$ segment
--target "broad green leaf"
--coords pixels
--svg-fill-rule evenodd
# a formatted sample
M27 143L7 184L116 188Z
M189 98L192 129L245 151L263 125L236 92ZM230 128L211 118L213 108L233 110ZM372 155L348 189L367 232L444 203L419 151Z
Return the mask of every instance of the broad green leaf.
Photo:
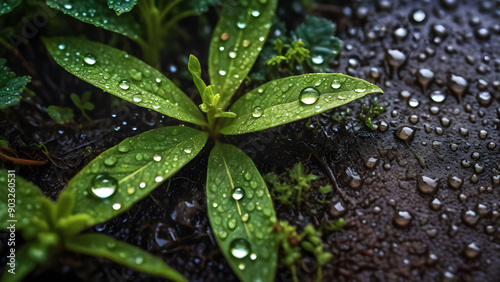
M70 181L64 193L74 193L76 205L73 213L85 213L90 215L94 221L91 225L104 222L127 210L134 204L146 196L155 188L174 174L198 154L207 141L207 134L189 127L176 126L156 129L126 139L117 145L109 149L94 159L74 177Z
M124 35L133 39L138 39L140 34L140 27L139 25L132 15L128 14L117 16L114 10L109 9L107 2L102 0L88 0L84 1L78 0L47 0L46 2L49 7L62 11L63 13L73 17L81 21Z
M316 71L323 71L329 69L329 63L331 63L339 52L343 42L338 38L334 36L336 28L336 24L331 21L326 19L313 16L310 16L301 24L297 28L294 33L292 32L294 39L303 41L306 48L310 50L310 59L307 60L308 64Z
M225 120L222 126L221 133L228 135L242 134L261 130L303 119L345 104L371 93L381 93L382 91L379 87L360 79L341 74L323 74L309 74L289 77L272 81L261 86L245 94L232 105L230 111L237 114L237 118Z
M137 4L137 0L108 0L107 2L109 8L114 10L115 11L117 15L121 15L123 13L128 12Z
M16 76L8 67L4 65L7 60L0 58L0 109L4 109L19 103L21 99L21 93L27 84L31 81L31 77L29 76L16 77Z
M115 262L126 266L132 269L175 281L187 281L180 273L170 267L162 260L137 247L117 240L109 236L101 234L84 234L69 239L65 241L65 247L69 250L75 252L93 256L106 258Z
M271 26L277 4L277 0L258 1L260 0L241 1L227 1L228 2L224 9L212 36L209 53L209 72L211 83L217 87L217 91L221 96L221 105L223 106L227 104L249 72L258 56L263 46Z
M5 0L0 2L0 15L3 15L8 13L11 11L21 3L21 0Z
M199 13L206 12L210 6L213 6L219 0L185 0L178 4L180 4L180 10L184 12Z
M20 247L20 248L16 246L15 259L15 269L14 274L7 271L12 268L9 264L11 259L7 258L6 266L4 272L0 281L3 282L13 282L22 281L24 277L36 268L37 264L35 260L30 257L30 251L32 247L38 245L35 243L29 243ZM6 255L9 256L10 252ZM9 248L6 250L10 250L10 246Z
M44 38L47 48L57 63L74 75L118 97L140 106L151 109L174 118L200 125L206 124L203 116L196 105L172 82L157 70L138 59L129 55L125 52L111 47L82 38L69 37Z
M277 221L271 197L264 181L250 158L238 148L231 145L218 143L211 152L208 163L207 180L207 208L210 222L218 244L229 264L238 277L244 281L274 281L277 264L277 254L278 248L276 236L273 230L273 224Z
M194 55L190 55L188 64L188 68L193 78L193 81L198 90L199 93L202 99L203 103L209 103L208 99L206 98L204 94L205 90L207 87L204 81L202 80L201 75L201 66L199 61Z
M16 229L22 229L23 226L29 225L29 222L32 217L40 214L40 198L45 197L38 187L19 176L6 170L1 169L0 172L0 193L0 228L3 230L11 224L15 224Z

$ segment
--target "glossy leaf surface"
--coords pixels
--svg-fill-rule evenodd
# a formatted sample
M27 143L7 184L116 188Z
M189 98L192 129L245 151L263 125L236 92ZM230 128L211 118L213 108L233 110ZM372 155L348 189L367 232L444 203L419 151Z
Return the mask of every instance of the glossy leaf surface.
M245 78L255 62L263 46L271 26L277 4L277 0L269 0L265 1L255 0L249 1L225 1L227 2L212 36L209 53L209 72L211 83L217 87L217 91L221 96L221 105L226 105L234 94Z
M13 10L16 7L21 3L21 0L5 0L0 2L0 15L6 14Z
M31 80L31 76L23 76L19 77L14 74L8 67L4 65L7 60L0 58L0 109L4 109L17 104L21 101L21 93L25 87Z
M101 234L85 234L70 238L65 242L65 246L68 250L93 256L106 258L135 270L166 278L175 281L186 281L184 277L178 272L171 268L160 259L137 247L117 240L109 236Z
M11 174L9 175L8 171L2 169L0 172L0 193L0 226L3 230L11 223L15 223L17 229L21 229L22 227L30 224L30 220L32 217L40 214L40 198L45 197L38 187L17 175ZM10 196L7 194L13 194L8 189L14 186L14 192L15 196ZM9 210L9 203L15 203L13 210ZM7 220L16 220L16 222L7 222ZM15 202L12 201L14 198Z
M157 70L138 59L129 55L125 52L108 46L81 38L69 37L57 37L53 38L45 38L44 41L50 53L57 63L74 75L116 96L142 107L148 108L177 119L201 125L206 123L202 114L194 103L173 83Z
M73 17L79 20L126 36L135 39L139 38L140 32L140 27L139 25L132 15L128 14L117 16L114 10L110 9L107 2L102 0L87 0L83 1L79 0L47 0L46 2L49 7L62 11L65 14Z
M115 11L117 15L121 15L123 13L128 12L133 9L136 4L137 4L137 0L108 0L107 2L109 8L114 10Z
M261 130L295 121L318 114L325 111L345 104L371 93L382 93L380 88L366 81L341 74L308 74L297 76L289 77L272 81L261 86L245 94L232 105L230 111L237 114L237 118L224 120L220 133L230 135L242 134Z
M277 241L272 229L276 219L273 203L265 183L253 162L247 155L235 146L218 143L213 149L209 158L207 176L207 208L210 221L216 240L226 259L238 277L243 281L274 281L277 264Z
M138 201L146 196L165 180L172 176L199 153L207 141L207 134L192 128L176 126L154 129L126 139L117 145L109 149L97 157L71 179L66 189L63 193L70 192L75 195L76 206L73 213L88 213L95 222L88 223L91 225L107 221L129 208Z

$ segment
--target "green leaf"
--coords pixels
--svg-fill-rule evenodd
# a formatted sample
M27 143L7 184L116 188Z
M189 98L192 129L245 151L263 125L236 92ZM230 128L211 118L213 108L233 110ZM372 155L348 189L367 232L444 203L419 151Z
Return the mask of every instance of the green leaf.
M0 15L2 15L6 14L10 12L21 3L21 0L5 0L0 3Z
M74 213L85 213L90 215L94 221L92 225L106 221L125 211L148 194L165 180L172 176L198 154L207 141L207 134L198 130L188 127L177 126L155 129L151 130L133 137L126 139L117 145L109 149L97 157L78 173L74 178L70 180L66 189L63 193L72 192L75 196L76 205Z
M123 13L128 12L137 4L137 0L108 0L107 2L109 8L114 10L115 11L117 15L121 15Z
M205 103L209 103L209 101L206 96L205 98L204 92L207 87L205 83L201 77L201 66L199 61L194 55L190 55L188 64L188 68L193 78L193 81L198 90L203 102Z
M223 106L227 104L249 72L258 56L263 46L271 26L277 4L277 0L271 0L263 1L251 0L244 3L239 1L230 1L225 7L212 36L209 53L209 72L211 83L217 87L217 91L221 96L221 105Z
M61 123L65 123L70 121L74 119L74 114L72 109L68 107L64 107L62 108L52 105L47 108L47 112L50 117L55 121Z
M297 40L299 39L304 42L305 47L310 50L310 59L307 61L310 67L316 71L324 71L329 69L329 63L331 63L339 52L342 45L342 41L334 36L336 28L336 24L329 20L313 16L310 16L301 24L297 28L293 34L293 37Z
M289 77L272 81L261 86L245 94L232 105L230 111L237 114L237 118L224 120L220 133L230 135L242 134L261 130L303 119L345 104L371 93L381 93L382 91L379 87L360 79L341 74L323 74L309 74Z
M83 109L91 111L94 110L95 107L93 103L87 102L83 104L82 107Z
M75 93L71 93L70 97L74 104L78 107L80 107L82 103L80 97L76 94Z
M184 0L180 3L180 7L181 11L188 11L194 13L199 13L206 12L210 6L212 6L217 2L220 0Z
M154 68L120 50L82 38L68 37L56 37L52 38L43 38L47 48L57 63L74 75L118 97L140 106L151 109L174 118L200 125L206 125L203 115L195 104L173 83Z
M0 58L0 109L5 109L11 106L15 105L19 103L21 99L21 93L27 84L31 81L31 77L29 76L16 77L16 76L5 64L7 60Z
M7 271L11 268L9 264L11 259L7 258L7 265L0 281L3 282L13 282L22 281L24 277L36 268L37 264L35 260L30 257L30 251L33 247L37 245L36 243L29 243L19 248L16 247L15 258L15 274L10 273ZM9 253L6 255L8 256L11 254Z
M273 231L273 224L277 221L272 201L265 183L251 159L235 146L217 143L211 152L208 163L207 180L207 208L210 222L218 244L232 269L242 281L274 281L277 264L277 254L278 248L276 235Z
M187 281L180 273L170 267L162 260L137 247L117 240L109 236L101 234L84 234L69 239L65 241L65 247L69 250L75 252L93 256L106 258L115 262L126 266L137 271L143 272L175 281Z
M29 225L31 218L40 214L41 213L40 198L45 197L38 187L22 178L17 176L15 172L9 173L9 171L2 169L0 172L0 193L0 228L4 229L12 223L15 223L17 229L22 229L24 226ZM16 222L6 222L9 220L16 220ZM9 210L9 202L10 203L10 207L14 209ZM13 192L15 195L9 197ZM15 206L11 206L14 202Z
M121 34L134 39L138 39L140 32L140 26L131 14L122 15L118 17L113 10L109 9L107 2L100 0L88 0L84 1L78 0L47 0L46 2L49 7L62 11L65 14L73 17L79 20L107 30Z

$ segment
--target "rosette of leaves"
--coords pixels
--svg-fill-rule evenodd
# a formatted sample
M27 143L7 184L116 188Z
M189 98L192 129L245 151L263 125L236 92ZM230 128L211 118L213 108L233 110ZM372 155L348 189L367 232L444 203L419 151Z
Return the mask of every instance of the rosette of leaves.
M108 218L91 218L99 215L99 207L86 206L75 210L75 195L71 192L66 192L61 194L55 203L43 195L38 187L9 171L0 170L0 184L4 189L0 189L0 229L5 230L14 227L16 231L20 231L26 243L20 247L16 244L16 240L8 242L9 250L14 249L14 261L9 260L1 281L7 281L11 282L20 281L39 265L47 264L52 257L56 255L64 249L79 253L105 258L124 265L136 270L176 281L185 281L184 277L166 264L160 259L139 248L117 240L107 235L90 233L79 234L95 221L106 221ZM90 215L90 211L98 213Z
M276 234L272 230L277 221L270 194L262 177L252 160L235 146L222 143L219 138L220 134L231 135L244 134L277 126L309 117L347 103L370 93L381 92L380 88L363 80L340 74L309 74L284 78L269 82L249 91L230 106L230 101L254 64L266 40L277 5L277 0L253 0L249 1L228 1L224 7L212 37L209 51L208 70L211 84L207 85L201 78L201 65L196 57L191 56L187 66L203 102L198 107L177 86L155 69L124 52L105 45L80 38L68 37L44 38L46 47L57 63L71 73L103 90L137 105L194 125L197 129L187 126L177 126L154 129L127 139L96 157L70 181L64 193L73 192L78 204L74 212L88 211L92 206L90 225L99 223L125 211L178 171L197 155L205 145L209 137L214 139L216 145L211 149L207 167L206 190L208 216L218 245L236 275L243 281L272 281L276 272L278 247ZM102 189L108 193L98 193Z
M218 0L145 0L141 1L133 0L89 0L85 1L73 0L47 0L47 5L79 20L107 30L121 34L133 40L141 47L145 61L152 66L159 67L160 59L160 51L164 46L164 42L165 37L178 22L183 19L207 11L209 7L215 4ZM138 18L139 22L135 19Z

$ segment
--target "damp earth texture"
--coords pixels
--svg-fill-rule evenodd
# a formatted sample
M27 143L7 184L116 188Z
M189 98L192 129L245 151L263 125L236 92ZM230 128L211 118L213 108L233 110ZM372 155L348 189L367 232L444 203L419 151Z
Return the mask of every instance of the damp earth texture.
M342 73L371 82L384 90L384 94L370 96L333 110L289 124L255 133L225 137L225 141L237 146L253 160L261 174L272 173L282 175L298 162L317 177L299 204L289 205L275 201L276 217L302 230L310 223L317 227L340 218L345 220L343 231L322 231L323 248L334 257L322 267L323 281L496 281L500 275L500 5L499 1L445 0L434 1L378 0L374 1L280 1L276 16L290 27L300 24L308 14L326 18L337 24L336 36L343 41L339 55L328 65L327 72ZM36 35L18 47L21 56L6 52L13 72L32 76L32 89L36 96L8 111L0 111L0 137L24 158L48 159L38 144L44 144L51 157L48 166L16 166L16 174L38 185L45 196L55 200L71 178L97 156L127 138L154 128L179 124L160 113L132 105L105 94L50 62L40 36ZM207 210L220 204L213 200L208 208L205 191L206 169L210 151L206 146L189 164L126 212L106 222L93 226L89 232L109 235L115 238L108 247L121 241L141 248L161 259L191 281L239 281L216 243L215 236L224 237L211 228ZM62 281L164 281L158 278L109 261L63 251L51 263L35 269L26 279ZM188 54L206 58L212 29L202 29L203 25L215 26L217 11L213 8L200 18L180 24L185 34L172 35L172 42L184 42L164 54L162 73L173 81L178 80L186 93L197 93L187 70ZM77 110L75 121L63 124L51 121L43 107L53 105L76 108L63 93L82 93L87 90L95 91L91 100L97 107L89 113L91 121L81 118ZM116 193L117 181L104 173L88 180L96 199L109 200ZM317 278L317 261L306 252L295 270L300 282ZM233 257L249 261L256 258L247 241L235 239L228 243ZM319 97L315 88L304 88L299 93L302 104L314 106ZM384 111L370 119L374 126L367 126L366 105L373 105L374 96ZM226 195L227 199L244 202L251 196L238 187ZM78 27L94 40L110 35L83 24ZM293 281L292 272L281 264L277 270L276 281ZM84 53L81 61L91 67L99 64L99 54ZM252 105L247 114L257 120L267 114L259 105ZM5 266L7 233L1 233L0 263ZM165 155L131 155L139 163L146 157L155 162L163 161ZM115 86L125 92L131 89L130 80L118 80ZM137 81L149 79L134 70L127 70L129 76ZM125 155L136 144L122 144L115 149ZM137 190L165 180L153 177L150 183L138 183ZM334 184L332 192L318 193L321 186ZM313 54L312 64L323 64L324 58ZM187 147L175 153L181 155L194 153ZM242 53L228 51L228 58L238 58ZM143 104L142 96L132 96L130 100ZM116 160L109 158L104 161L105 166L113 166ZM115 211L125 207L109 202ZM217 74L224 78L227 70L221 68ZM280 29L271 30L269 34L279 36ZM6 161L1 163L2 168L13 167ZM241 221L251 220L250 216L243 214ZM226 223L230 229L235 223L229 219ZM164 81L151 81L152 87ZM223 32L220 40L229 40ZM331 81L331 88L341 87Z

